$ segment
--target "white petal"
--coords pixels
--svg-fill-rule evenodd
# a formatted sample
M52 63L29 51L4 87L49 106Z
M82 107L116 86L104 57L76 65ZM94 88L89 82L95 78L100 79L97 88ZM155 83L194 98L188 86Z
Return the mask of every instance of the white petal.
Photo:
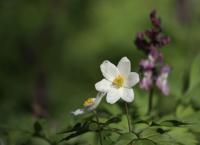
M119 72L116 66L109 61L104 61L100 66L101 71L104 77L110 81L113 81L116 76L119 75Z
M102 92L107 92L109 90L112 83L109 81L105 79L102 79L102 80L96 83L95 86L96 90Z
M75 116L80 115L84 113L85 113L85 109L78 109L76 110L71 112L71 114L73 114Z
M122 96L121 91L121 89L111 88L107 94L106 101L111 104L113 104L117 102L120 98Z
M127 102L132 102L134 99L134 94L133 89L123 88L123 94L121 98L123 98L121 99Z
M125 86L128 87L132 87L138 83L139 81L139 77L138 73L132 72L128 75L128 76L125 83L126 83Z
M123 57L119 62L117 67L120 73L125 76L129 76L128 75L131 71L131 65L130 61L127 57Z
M102 92L99 92L96 97L94 102L93 105L92 105L87 108L90 112L91 111L97 108L100 103L102 99L106 93Z

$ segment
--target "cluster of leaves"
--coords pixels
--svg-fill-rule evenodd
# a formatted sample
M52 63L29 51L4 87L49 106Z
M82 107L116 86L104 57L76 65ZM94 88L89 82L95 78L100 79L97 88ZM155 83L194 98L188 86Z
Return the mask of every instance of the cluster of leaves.
M134 144L139 145L198 145L200 142L199 138L200 134L200 122L199 124L200 116L199 100L198 98L200 93L199 90L200 80L198 79L198 75L200 72L199 61L200 63L200 55L194 61L191 67L190 71L186 77L186 81L183 85L184 89L182 96L176 98L175 102L175 108L168 112L162 115L155 114L152 116L146 116L139 114L134 116L134 120L133 124L134 128L131 133L127 133L126 121L126 117L122 113L116 117L110 118L106 118L105 115L107 112L107 116L116 115L116 111L120 110L104 108L105 109L100 112L104 114L101 119L102 121L98 127L98 122L95 121L93 115L82 120L81 123L78 123L69 129L65 130L61 132L65 137L60 142L69 141L72 139L89 132L97 133L100 132L103 134L103 143L106 145L130 145Z
M97 137L98 133L101 132L102 136L102 140L104 145L170 145L199 145L200 141L199 139L200 133L200 117L199 96L200 92L199 90L200 80L198 79L198 75L200 72L199 61L200 63L200 55L194 61L191 67L190 72L186 75L185 84L183 84L184 89L182 96L178 97L174 102L176 107L167 113L163 114L156 113L150 116L142 115L138 110L137 105L133 106L133 113L130 109L132 116L133 131L128 133L127 119L123 112L121 111L122 107L120 103L111 107L106 106L107 104L100 105L99 112L100 122L96 122L95 114L91 113L75 118L75 125L70 126L65 129L61 131L54 132L48 131L52 129L45 124L49 123L40 120L35 122L33 125L33 129L12 129L8 127L0 127L0 132L1 138L0 143L11 144L13 143L9 143L9 138L14 138L15 137L19 139L19 137L23 138L22 141L16 141L15 145L16 144L23 145L29 144L30 145L38 144L39 145L61 145L98 144L98 139L93 139ZM10 135L12 132L12 136ZM83 138L80 136L84 136Z
M176 114L176 118L171 116L165 116L154 121L152 119L140 120L134 123L134 127L133 132L127 134L127 129L124 130L123 127L126 123L126 119L125 116L120 116L112 118L102 123L100 123L100 127L98 127L98 122L92 121L88 117L87 120L81 123L78 123L71 128L59 133L67 135L60 141L68 141L73 138L75 138L85 133L91 132L98 133L100 130L103 134L103 143L106 145L130 145L134 144L139 145L195 145L198 143L196 133L200 133L200 128L198 123L193 120L192 122L186 121L187 119L191 117L195 120L195 117L190 115L196 115L196 121L200 119L195 113L191 111L191 108L185 108L181 106L177 108Z

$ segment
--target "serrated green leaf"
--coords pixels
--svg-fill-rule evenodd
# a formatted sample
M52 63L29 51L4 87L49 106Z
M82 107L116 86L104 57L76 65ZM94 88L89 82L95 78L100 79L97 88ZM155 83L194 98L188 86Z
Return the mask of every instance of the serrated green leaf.
M176 114L177 118L183 119L184 118L194 113L194 109L190 106L184 107L186 106L180 105L179 105L176 110Z
M195 137L195 135L190 132L189 132L187 128L182 128L178 127L180 128L173 128L173 130L172 130L168 133L171 138L178 143L185 145L196 145L198 143Z
M146 123L142 123L138 122L140 123L135 123L134 126L134 132L139 133L143 131L145 129L149 127L148 123L144 122Z
M127 145L133 141L133 140L138 138L137 137L135 134L131 133L126 133L122 135L118 138L118 139L114 145Z
M155 145L180 145L174 141L173 138L172 138L167 134L158 134L160 135L156 135L148 137L149 140L151 140L157 144Z

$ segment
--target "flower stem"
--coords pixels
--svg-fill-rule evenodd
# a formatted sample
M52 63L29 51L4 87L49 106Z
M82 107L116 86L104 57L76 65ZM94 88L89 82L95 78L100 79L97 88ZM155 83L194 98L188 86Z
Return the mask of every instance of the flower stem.
M154 89L153 86L150 90L149 95L149 102L147 115L151 115L150 114L152 110L153 100Z
M102 139L101 130L99 130L100 128L100 123L99 125L100 121L99 123L99 117L96 111L94 109L93 113L94 112L98 126L98 133L99 137L100 145L103 145Z
M128 105L129 104L125 103L125 107L127 118L129 130L129 132L132 132L132 128L130 115L129 112Z

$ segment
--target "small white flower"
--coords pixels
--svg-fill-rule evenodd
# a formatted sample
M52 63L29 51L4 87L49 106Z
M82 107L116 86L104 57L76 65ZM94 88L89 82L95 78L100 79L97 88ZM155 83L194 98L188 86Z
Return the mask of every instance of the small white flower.
M123 57L119 62L117 66L117 67L109 61L104 61L100 66L101 71L105 79L103 79L95 84L95 87L98 91L107 93L106 101L111 104L113 104L119 100L120 98L125 101L128 102L132 102L134 99L134 93L132 87L138 83L139 81L139 75L135 72L131 72L131 65L130 61L127 57Z
M78 109L74 111L71 112L72 114L76 116L79 115L84 114L82 113L89 112L95 110L100 103L102 99L105 94L104 92L99 92L96 97L97 98L89 98L85 100L83 104L84 108Z

